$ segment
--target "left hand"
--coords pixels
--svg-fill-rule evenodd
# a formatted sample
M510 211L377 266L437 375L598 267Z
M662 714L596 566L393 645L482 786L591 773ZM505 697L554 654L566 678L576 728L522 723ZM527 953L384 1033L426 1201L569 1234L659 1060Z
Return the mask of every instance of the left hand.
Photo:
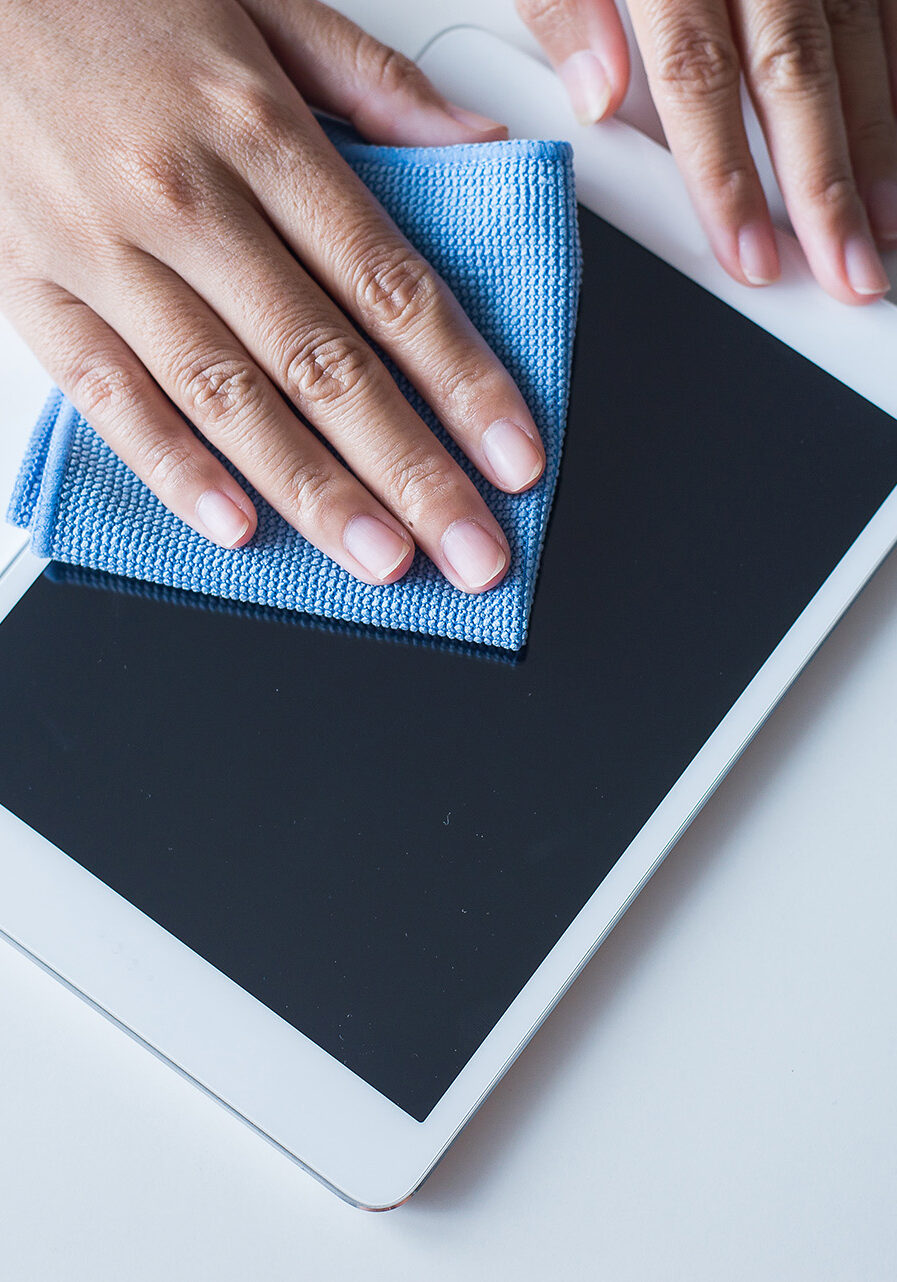
M756 107L794 230L818 281L832 296L851 304L880 299L889 286L876 245L897 244L897 127L894 104L897 87L897 0L629 0L629 9L656 106L668 140L717 258L734 278L748 285L770 284L780 273L771 217L746 137L740 94L742 77ZM564 79L579 121L590 125L614 113L625 95L629 73L626 41L614 0L517 0L517 8Z

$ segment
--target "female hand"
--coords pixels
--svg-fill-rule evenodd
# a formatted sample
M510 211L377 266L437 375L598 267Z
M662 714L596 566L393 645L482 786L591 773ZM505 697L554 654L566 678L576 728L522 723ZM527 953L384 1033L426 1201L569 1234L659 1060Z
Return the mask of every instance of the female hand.
M740 103L740 81L743 76L762 125L791 221L816 277L825 289L845 303L863 303L879 298L889 287L876 246L897 242L897 131L893 99L897 88L897 0L641 0L630 0L629 9L656 105L669 142L716 255L732 276L748 285L768 284L778 276L779 266L768 207L748 146ZM518 8L566 82L575 110L583 123L592 123L616 111L627 88L628 72L626 41L613 0L517 0Z
M241 546L255 531L256 515L250 498L177 413L185 415L302 534L357 577L375 584L395 581L409 568L416 542L455 586L475 593L503 577L510 557L505 537L472 483L407 403L359 330L369 333L406 373L460 446L489 480L509 492L527 489L545 464L538 433L518 390L436 273L415 252L328 142L306 103L347 118L369 139L387 143L444 144L500 138L503 128L445 102L411 64L314 0L4 0L0 22L0 303L59 385L113 448L175 514L224 547ZM338 451L341 464L287 401Z

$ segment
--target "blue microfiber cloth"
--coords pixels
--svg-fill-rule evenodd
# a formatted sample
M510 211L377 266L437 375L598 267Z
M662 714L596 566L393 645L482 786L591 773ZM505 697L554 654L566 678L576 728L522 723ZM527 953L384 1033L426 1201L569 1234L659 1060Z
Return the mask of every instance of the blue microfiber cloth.
M404 378L390 367L403 392L475 482L509 538L513 562L503 583L488 593L470 596L451 586L421 552L400 583L374 587L358 581L307 542L247 485L259 515L258 532L246 548L225 551L208 541L166 510L58 392L54 392L38 420L12 496L8 519L31 532L32 549L39 556L171 587L334 619L516 650L524 645L545 529L557 478L565 421L580 272L580 255L570 146L561 142L517 141L427 149L372 146L355 141L347 130L330 127L335 145L409 238L444 277L466 311L518 383L542 435L548 456L545 476L529 493L511 497L492 487L463 456Z

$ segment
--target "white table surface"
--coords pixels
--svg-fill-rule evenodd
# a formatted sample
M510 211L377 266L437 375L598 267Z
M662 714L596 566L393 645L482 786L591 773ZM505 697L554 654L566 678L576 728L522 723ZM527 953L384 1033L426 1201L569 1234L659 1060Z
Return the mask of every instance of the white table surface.
M0 944L0 1275L14 1282L240 1279L578 1280L724 1282L890 1282L897 1277L897 982L897 558L890 559L566 999L418 1196L400 1211L374 1217L346 1206L7 945ZM14 335L0 326L0 493L4 493L47 382ZM430 31L437 0L409 5L355 2L341 6L413 53ZM451 13L512 33L511 0L454 0Z

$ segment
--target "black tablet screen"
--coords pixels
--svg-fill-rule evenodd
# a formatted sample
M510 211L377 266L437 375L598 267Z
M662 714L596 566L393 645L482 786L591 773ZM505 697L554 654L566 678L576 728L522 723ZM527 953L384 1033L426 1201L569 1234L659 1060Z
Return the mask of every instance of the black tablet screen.
M897 482L897 428L889 418L589 213L582 214L585 274L566 451L525 653L515 663L385 639L210 611L42 577L0 627L0 802L416 1118L424 1118Z

